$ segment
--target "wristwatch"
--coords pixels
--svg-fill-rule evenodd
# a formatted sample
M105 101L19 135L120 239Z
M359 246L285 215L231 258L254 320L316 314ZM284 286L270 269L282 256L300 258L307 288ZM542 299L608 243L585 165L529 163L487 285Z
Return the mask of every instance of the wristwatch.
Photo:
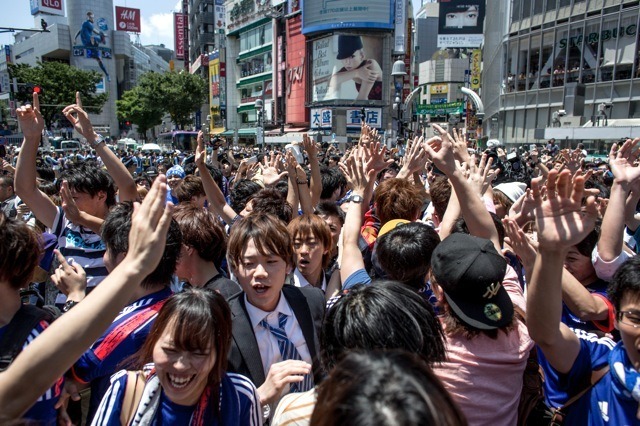
M62 311L65 313L67 312L73 307L77 304L79 303L79 302L71 300L68 300L64 303Z
M95 149L98 145L105 142L104 139L105 138L101 135L96 133L96 139L92 142L87 141L91 148Z
M348 199L349 202L358 203L362 203L364 200L365 199L361 196L357 194L352 194Z

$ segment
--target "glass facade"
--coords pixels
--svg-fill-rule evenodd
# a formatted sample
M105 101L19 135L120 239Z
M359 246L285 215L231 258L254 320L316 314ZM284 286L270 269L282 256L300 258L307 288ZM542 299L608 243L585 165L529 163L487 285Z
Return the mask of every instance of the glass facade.
M639 45L640 8L637 1L589 0L513 0L509 11L511 18L506 39L503 43L504 60L501 74L499 138L508 143L534 142L534 129L549 126L553 112L563 108L568 83L581 83L585 85L585 103L583 124L597 114L597 105L602 102L613 102L611 118L640 118L640 64Z
M536 31L520 37L512 37L508 43L506 69L508 91L518 91L562 86L569 82L591 83L618 80L626 80L638 77L638 51L637 44L639 15L637 9L600 18L583 20L554 28Z

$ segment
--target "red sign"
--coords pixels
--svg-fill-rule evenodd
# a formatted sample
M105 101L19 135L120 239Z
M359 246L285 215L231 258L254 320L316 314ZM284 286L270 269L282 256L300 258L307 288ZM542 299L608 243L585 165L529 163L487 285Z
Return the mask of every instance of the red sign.
M184 40L185 33L186 15L181 13L174 13L174 40L175 54L177 59L184 59L185 55L185 51Z
M137 33L141 33L141 26L140 9L129 8L127 7L116 6L116 31L124 31Z
M286 59L285 85L286 89L285 99L286 119L288 124L304 126L309 122L308 117L308 110L305 106L306 92L307 88L305 71L305 59L307 56L306 46L307 47L305 36L301 33L302 25L301 15L299 15L287 20Z
M59 11L62 10L62 1L60 0L42 0L42 6L45 8L49 8L54 9Z

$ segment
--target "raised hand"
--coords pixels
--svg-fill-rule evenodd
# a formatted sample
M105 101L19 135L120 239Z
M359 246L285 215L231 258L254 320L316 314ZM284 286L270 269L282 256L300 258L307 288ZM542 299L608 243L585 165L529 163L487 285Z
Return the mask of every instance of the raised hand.
M613 144L609 154L609 165L616 182L622 184L632 184L640 179L640 167L634 165L640 154L640 150L636 149L637 144L640 142L640 138L635 138L634 140L628 139L619 149L618 144Z
M21 130L22 130L23 134L27 140L33 140L37 139L39 141L44 129L44 120L40 112L40 107L38 95L37 93L33 93L33 104L31 105L27 104L19 107L16 111Z
M461 129L459 132L457 128L453 128L452 132L453 134L454 156L459 162L463 163L467 163L470 161L470 157L469 152L467 146L467 142L466 135Z
M581 170L581 164L582 154L581 150L577 149L572 151L567 149L568 150L562 150L560 153L564 161L564 166L573 174L574 174Z
M379 137L374 139L371 143L365 146L365 153L367 160L370 160L370 167L377 173L383 170L393 163L393 159L389 159L385 160L386 146L380 144Z
M487 155L483 153L479 165L476 166L476 161L475 156L470 157L469 162L467 164L469 174L467 179L469 182L476 190L479 195L483 195L497 175L497 169L492 170L491 167L493 159L491 158L487 159Z
M303 146L309 158L310 162L312 157L317 159L318 153L318 148L315 142L305 133L304 135L303 133Z
M515 220L508 218L504 218L502 221L505 231L506 236L505 241L511 247L521 260L526 270L530 271L533 266L536 256L536 244L532 241L530 239L518 225Z
M68 181L64 180L61 185L60 193L62 200L62 204L61 206L64 212L67 219L76 225L80 225L81 216L81 212L77 206L69 188Z
M274 184L287 175L287 171L279 172L277 168L271 166L269 167L263 168L262 172L262 176L264 184L267 185Z
M142 273L150 274L157 266L163 254L166 242L166 236L170 225L173 208L173 203L166 203L167 185L166 175L159 175L154 182L149 192L141 204L135 202L131 228L129 235L129 250L123 262L127 261L134 268Z
M405 178L418 171L424 168L427 160L427 154L423 146L424 137L415 137L413 141L408 148L403 159L403 164L400 172L398 175L399 178Z
M72 104L64 108L62 112L76 130L88 140L93 140L95 137L95 133L86 111L82 107L82 105L79 92L76 92L76 104Z
M457 168L453 151L453 141L447 132L441 127L433 123L433 127L440 132L441 136L429 139L424 145L425 150L437 168L442 171L445 175L449 176L455 172Z
M194 160L196 166L203 166L206 162L206 150L204 146L204 133L201 131L199 131L197 137L197 146L195 155Z
M365 159L361 150L353 151L345 163L339 163L339 167L352 187L354 193L363 193L372 183L375 177L375 170L370 168L370 162Z
M594 197L588 197L584 209L582 209L582 199L584 192L584 176L576 176L572 181L570 172L566 170L559 173L555 170L550 170L546 184L547 198L543 200L541 194L541 179L533 179L532 184L533 197L536 203L535 214L537 229L537 236L540 247L546 250L563 252L584 239L594 227L597 214Z

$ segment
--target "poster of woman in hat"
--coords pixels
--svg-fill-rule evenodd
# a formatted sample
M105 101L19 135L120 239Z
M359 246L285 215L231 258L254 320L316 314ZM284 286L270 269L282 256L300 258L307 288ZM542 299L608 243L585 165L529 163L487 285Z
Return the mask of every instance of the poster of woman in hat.
M381 53L380 39L367 37L372 44L365 47L362 36L356 35L337 35L337 53L336 58L338 62L334 67L334 71L329 82L326 100L333 99L378 100L382 100L382 70L378 60L374 59L366 54Z

